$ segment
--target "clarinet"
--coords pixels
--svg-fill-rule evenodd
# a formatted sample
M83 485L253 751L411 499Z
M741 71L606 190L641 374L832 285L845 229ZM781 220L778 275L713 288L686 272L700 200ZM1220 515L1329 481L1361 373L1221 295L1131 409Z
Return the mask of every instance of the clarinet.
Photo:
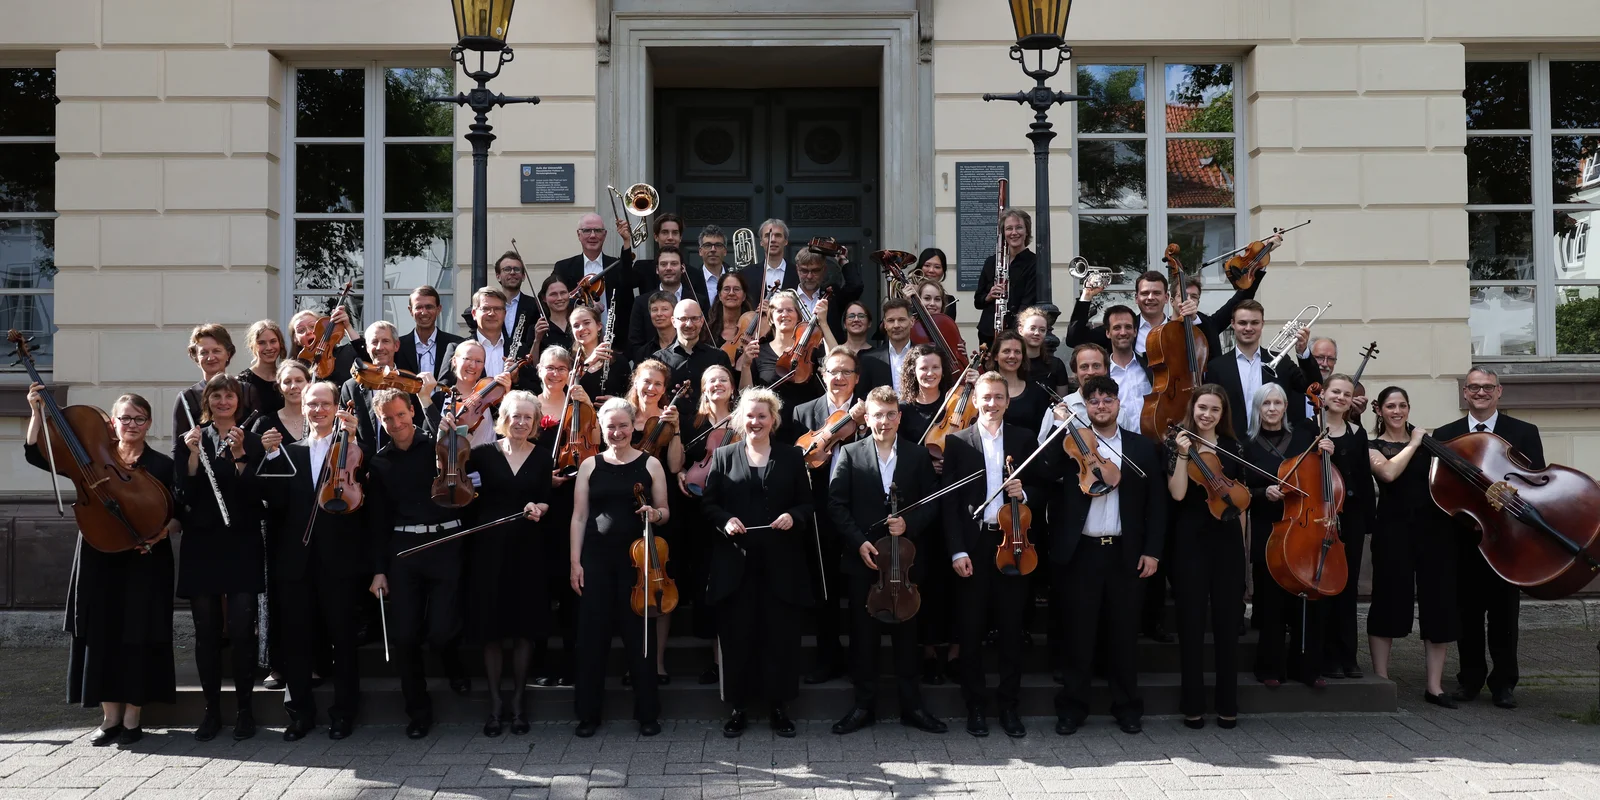
M525 317L519 313L510 342L510 351L505 354L505 361L509 362L520 357L520 351L521 339Z
M207 477L218 504L219 510L224 522L225 527L231 527L230 516L211 461L211 454L202 428L200 447L201 452L199 458L202 467ZM179 401L183 407L192 427L196 427L194 416L188 405L186 398L180 396Z
M612 344L614 337L614 326L616 311L614 304L614 296L608 294L606 306L607 310L607 319L602 342L608 346ZM600 385L603 391L608 382L609 372L615 354L609 358L603 366L601 373L601 381Z

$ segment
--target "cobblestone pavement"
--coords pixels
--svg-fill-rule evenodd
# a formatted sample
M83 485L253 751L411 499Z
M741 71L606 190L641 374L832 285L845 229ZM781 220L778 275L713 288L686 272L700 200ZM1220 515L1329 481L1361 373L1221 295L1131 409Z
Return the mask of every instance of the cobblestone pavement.
M1186 731L1176 719L1147 719L1143 735L1126 736L1098 717L1072 737L1056 737L1047 718L1029 718L1030 736L1012 741L999 733L980 741L958 731L934 737L887 723L849 737L832 736L826 723L803 723L797 739L775 739L759 721L741 740L723 739L718 721L670 721L661 736L642 740L628 722L609 722L594 739L576 740L567 725L536 725L529 736L488 739L470 726L439 726L426 741L409 742L397 726L359 726L351 740L331 743L321 731L299 743L286 744L270 729L250 741L196 743L189 730L153 731L129 750L95 749L86 743L99 714L61 705L62 650L0 650L0 798L454 798L704 798L742 796L840 798L952 795L1004 798L1444 798L1485 796L1585 800L1600 798L1600 726L1573 721L1596 701L1595 632L1569 629L1523 632L1521 709L1506 712L1480 700L1458 711L1444 711L1421 702L1421 652L1414 639L1400 644L1394 676L1400 686L1402 710L1393 714L1245 716L1237 730Z

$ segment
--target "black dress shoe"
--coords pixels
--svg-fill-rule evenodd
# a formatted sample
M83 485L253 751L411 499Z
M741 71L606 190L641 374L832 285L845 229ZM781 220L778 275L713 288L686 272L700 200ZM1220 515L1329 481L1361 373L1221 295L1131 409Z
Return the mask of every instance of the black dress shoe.
M220 713L213 709L207 709L201 723L197 727L193 737L198 741L210 741L215 738L221 727Z
M1173 635L1165 630L1163 626L1158 625L1144 631L1143 635L1150 640L1160 643L1171 643L1174 639Z
M1455 699L1450 695L1445 693L1437 694L1433 694L1425 691L1424 696L1426 702L1448 709L1458 709L1459 707Z
M471 690L471 683L469 678L465 677L453 677L449 679L449 686L452 691L459 696L467 696Z
M846 735L856 732L875 723L875 717L873 713L865 709L857 707L852 709L842 718L831 727L833 734Z
M131 728L124 728L116 738L116 743L119 747L131 745L141 740L143 735L142 727L133 727Z
M542 688L552 688L558 686L558 678L551 676L540 676L531 680L532 685Z
M946 723L933 716L924 709L919 708L901 715L901 723L906 726L915 728L929 733L942 734L948 732L948 727Z
M946 681L938 659L934 657L928 657L923 659L923 667L921 681L926 684L933 685L943 685Z
M620 679L621 684L625 687L632 687L632 678L631 671L624 671Z
M1065 736L1073 735L1078 729L1080 723L1068 717L1058 717L1055 727L1055 731L1058 735Z
M1507 689L1500 692L1493 693L1493 704L1497 707L1505 709L1516 709L1518 705L1514 697L1513 689Z
M313 721L309 719L299 719L291 718L290 723L286 726L282 737L285 742L294 742L299 741L315 729L315 725Z
M948 660L945 665L945 674L950 682L959 684L961 680L961 658L958 656Z
M1468 690L1463 688L1459 688L1450 695L1458 702L1470 702L1476 699L1480 693L1480 689Z
M253 737L258 730L253 716L253 712L249 709L242 709L236 712L236 720L232 736L235 741L242 741Z
M262 688L266 690L272 691L283 690L286 686L286 682L282 678L270 673L263 681Z
M1232 718L1218 717L1217 724L1219 728L1231 730L1237 727L1238 721L1237 717Z
M430 733L432 722L432 718L415 718L408 723L405 731L407 738L414 740L419 740L424 738Z
M658 673L656 677L657 679L657 684L662 686L669 685L672 679L670 674Z
M639 723L638 731L640 736L648 737L652 737L661 733L662 729L658 721L652 720L647 720Z
M808 685L815 685L825 683L845 675L845 669L843 665L835 664L825 664L819 666L803 678L803 682Z
M723 727L723 733L726 738L738 738L744 733L748 726L748 721L746 712L741 709L734 709L728 720Z
M796 725L787 714L786 709L782 704L775 704L771 710L769 724L774 733L783 738L793 738L796 734Z
M1000 726L1007 735L1013 738L1019 738L1026 736L1026 729L1022 722L1020 717L1015 709L1002 709L999 715Z
M350 719L343 719L335 717L330 719L328 731L328 735L331 740L342 740L347 738L352 734L353 728L353 721Z
M984 713L980 710L970 710L966 727L967 732L971 735L977 737L987 737L989 734L989 728Z
M99 729L95 736L91 738L90 744L95 747L105 747L115 743L118 737L125 729L120 723L109 728Z
M1364 677L1363 671L1357 665L1350 665L1344 667L1342 671L1345 678L1352 679L1360 679Z
M1199 730L1205 728L1205 721L1204 717L1199 717L1195 718L1187 718L1183 719L1183 725L1188 728L1195 730Z
M531 726L523 711L518 711L512 718L509 728L510 732L514 735L520 736L528 734L531 730Z
M561 687L570 687L574 686L574 680L571 676L563 675L557 678L556 686Z
M503 725L498 715L491 713L484 724L483 729L483 734L489 738L496 738L502 735L503 731Z
M714 661L706 667L698 677L698 683L701 685L708 685L717 684L720 679L720 668Z
M596 733L600 725L599 721L585 721L579 723L574 730L574 735L580 738L592 738Z
M1142 722L1136 718L1131 719L1126 719L1118 721L1118 726L1121 731L1127 734L1137 734L1142 732Z

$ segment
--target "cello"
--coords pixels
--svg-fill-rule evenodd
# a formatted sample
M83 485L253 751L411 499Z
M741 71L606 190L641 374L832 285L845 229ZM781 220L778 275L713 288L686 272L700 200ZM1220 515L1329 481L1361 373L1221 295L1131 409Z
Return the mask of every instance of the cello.
M1204 368L1210 356L1207 341L1196 320L1176 316L1182 299L1186 297L1187 276L1178 257L1179 245L1170 243L1162 259L1168 266L1174 317L1151 330L1146 339L1147 363L1152 389L1145 397L1141 417L1141 433L1153 439L1159 439L1162 432L1184 419L1193 390L1203 383Z
M175 501L167 486L141 466L127 467L118 454L116 441L111 437L111 418L101 409L84 405L60 407L51 393L43 390L44 410L41 437L53 471L73 482L77 497L71 508L84 540L94 549L111 554L136 549L146 552L165 535L165 528L174 517ZM25 336L12 329L7 338L12 342L33 383L43 384ZM62 453L67 457L57 461L56 453Z
M1008 496L1005 504L1000 507L996 520L1003 533L1003 538L995 557L996 568L1003 574L1012 576L1029 574L1037 567L1038 559L1036 550L1029 538L1028 531L1031 524L1031 510L1017 498ZM1005 469L1007 481L1014 476L1011 457L1007 455Z
M1320 443L1328 437L1324 428L1305 453L1280 465L1277 475L1282 482L1299 490L1296 494L1284 494L1284 516L1274 524L1266 544L1266 560L1269 572L1277 583L1289 593L1312 600L1339 595L1348 583L1348 564L1344 546L1340 538L1338 518L1345 498L1345 485L1342 475L1332 463L1332 453L1320 450ZM1320 418L1322 403L1320 393L1308 392L1308 398ZM1311 457L1313 450L1320 451L1317 457Z
M965 371L969 365L959 327L955 321L943 313L930 314L918 299L911 302L914 321L910 340L914 344L934 344L956 374ZM869 257L887 273L891 280L903 285L911 285L904 269L917 261L917 256L905 251L895 250L878 250Z
M347 281L341 292L334 300L329 314L317 317L314 324L312 341L298 350L294 358L310 365L317 379L326 379L332 375L335 365L335 350L348 333L348 322L333 323L332 310L339 308L352 290L353 282Z
M887 566L880 565L876 582L869 588L866 601L866 613L877 621L889 624L901 623L910 620L919 610L921 601L919 589L908 577L916 554L916 547L907 536L890 534L873 543L880 560L886 551L890 557ZM888 517L898 516L900 500L897 485L891 483L888 496Z

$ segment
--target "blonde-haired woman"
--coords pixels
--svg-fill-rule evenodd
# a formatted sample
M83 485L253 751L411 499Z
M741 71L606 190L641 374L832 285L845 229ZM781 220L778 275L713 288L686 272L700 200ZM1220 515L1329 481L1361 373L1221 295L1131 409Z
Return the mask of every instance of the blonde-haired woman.
M477 495L468 511L475 526L520 512L527 518L482 531L467 541L466 639L482 644L491 707L484 728L485 736L499 737L504 722L510 721L512 734L525 735L530 728L523 702L533 641L545 637L549 622L549 600L545 581L538 579L544 554L541 541L548 533L540 523L550 508L551 466L546 451L535 447L542 407L536 396L524 390L512 390L503 397L495 423L498 440L472 448L467 470L481 477ZM510 705L502 703L501 681L506 641L512 642L513 692Z
M247 331L245 339L252 357L250 366L236 375L242 384L250 386L257 399L256 412L263 416L269 415L286 405L277 385L277 371L285 361L285 341L282 329L274 319L263 319L252 324Z
M804 432L796 427L792 419L792 410L798 405L821 396L824 390L819 380L798 381L791 370L779 369L778 363L783 354L796 345L801 329L802 316L797 296L791 289L775 293L769 299L772 328L772 338L748 343L742 363L742 386L770 387L781 401L782 415L777 433L777 441L791 445ZM824 346L820 345L810 354L814 373L820 374L825 351Z

